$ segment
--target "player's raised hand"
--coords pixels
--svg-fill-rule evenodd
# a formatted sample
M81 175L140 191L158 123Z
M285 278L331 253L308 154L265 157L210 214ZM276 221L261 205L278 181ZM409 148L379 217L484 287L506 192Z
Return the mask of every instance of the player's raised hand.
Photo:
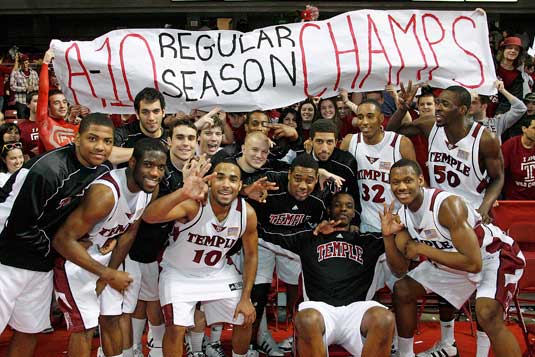
M132 283L133 279L128 272L116 271L118 270L108 268L105 272L100 278L101 280L114 289L122 293Z
M400 82L400 91L398 95L398 105L399 109L404 107L408 109L408 108L412 102L416 94L419 87L419 85L417 84L413 84L411 79L405 89L404 83Z
M289 138L297 138L298 136L296 129L287 125L278 123L265 123L264 126L273 130L273 138L275 139L284 138L282 137Z
M318 234L327 235L337 231L341 231L346 230L344 226L339 226L343 222L340 220L328 220L330 221L324 220L318 224L314 230L313 234L317 236Z
M250 299L248 299L242 298L236 307L234 315L234 320L236 320L241 312L242 316L243 314L244 320L242 325L243 327L250 326L256 319L256 311Z
M345 179L328 171L324 169L320 168L318 171L319 181L321 191L322 190L324 190L326 184L330 182L333 182L335 186L335 191L338 192L342 187L345 180Z
M253 200L257 201L261 203L265 203L268 195L268 191L274 190L278 190L279 188L275 182L268 181L267 177L262 177L251 184L247 186L242 189L242 194Z
M378 212L381 220L381 227L383 236L390 236L395 234L399 232L404 229L404 225L400 222L399 217L394 212L395 203L393 202L389 205L385 202L383 205L383 212L380 211Z

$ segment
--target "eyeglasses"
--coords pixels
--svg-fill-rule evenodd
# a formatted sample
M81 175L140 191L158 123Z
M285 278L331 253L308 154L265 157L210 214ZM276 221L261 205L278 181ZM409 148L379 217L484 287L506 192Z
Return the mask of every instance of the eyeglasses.
M7 143L3 145L2 150L1 152L3 153L5 151L10 151L14 149L22 149L22 143L20 142L14 142L10 143Z

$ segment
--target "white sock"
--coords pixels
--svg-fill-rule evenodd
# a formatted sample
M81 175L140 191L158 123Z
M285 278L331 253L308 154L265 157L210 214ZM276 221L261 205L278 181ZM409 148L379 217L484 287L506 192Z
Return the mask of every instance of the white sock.
M257 337L258 343L265 332L268 332L267 319L266 315L266 311L264 310L258 330Z
M455 342L454 335L454 320L450 321L440 321L441 329L441 341L449 345L451 345Z
M192 350L192 352L202 352L202 341L204 336L204 332L199 332L191 331L189 332L190 336L190 342Z
M133 340L133 346L137 346L141 345L142 341L143 332L145 327L146 319L139 319L132 317Z
M477 330L477 350L476 357L488 357L491 344L488 336L485 332Z
M245 354L241 354L235 353L233 350L232 355L232 357L246 357L247 353Z
M149 326L152 332L151 331L153 341L152 345L156 348L161 348L162 346L163 337L165 332L165 324L157 325L152 325L149 321Z
M211 331L209 339L209 343L219 342L221 339L221 337L223 325L218 323L211 326Z
M109 357L123 357L123 353L120 354L112 356Z
M398 352L400 357L413 357L414 353L413 348L414 338L407 338L399 337L398 335Z
M123 354L122 352L123 357L134 357L133 350L133 349L131 346L129 349L123 350Z

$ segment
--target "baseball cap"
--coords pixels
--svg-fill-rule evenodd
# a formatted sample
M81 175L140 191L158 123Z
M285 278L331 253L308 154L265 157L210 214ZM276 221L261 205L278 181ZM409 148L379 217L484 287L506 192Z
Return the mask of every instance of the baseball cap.
M505 47L511 45L515 45L521 47L519 48L523 48L523 45L521 39L517 37L513 36L505 38L502 42L501 41L500 47Z
M535 102L535 93L529 93L524 97L524 101L527 102Z

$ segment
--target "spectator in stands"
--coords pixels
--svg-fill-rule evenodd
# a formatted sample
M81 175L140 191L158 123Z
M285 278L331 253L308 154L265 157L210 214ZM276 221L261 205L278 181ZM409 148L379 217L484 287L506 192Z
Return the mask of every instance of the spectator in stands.
M24 154L31 158L39 154L39 130L36 122L36 118L38 98L38 91L32 91L27 94L26 103L29 110L29 116L28 120L23 120L18 123L20 130L21 141L23 145L23 150Z
M20 128L14 123L5 123L1 125L0 126L0 145L3 145L4 143L13 142L19 142L21 137L21 135Z
M503 81L497 80L495 85L499 93L505 97L510 102L510 109L502 114L497 114L493 118L488 118L486 109L490 101L489 97L482 95L472 94L472 100L468 115L474 120L488 128L491 132L495 134L500 142L501 142L503 134L511 127L523 116L527 109L526 105L519 99L506 90Z
M203 125L203 128L199 130L199 144L197 150L197 155L199 156L203 154L210 158L221 149L221 145L223 136L223 121L218 118L220 117L214 117L212 123L213 124Z
M312 122L316 120L318 116L318 111L316 106L313 101L309 98L308 98L301 103L298 109L298 114L300 118L302 125L302 130L303 140L307 140L309 136L309 132Z
M299 127L297 111L294 109L289 107L283 110L282 110L278 121L280 124L284 124L294 128L299 132Z
M8 142L3 144L2 148L0 152L0 157L2 162L0 176L0 187L3 187L5 183L14 172L21 168L24 162L23 153L22 149L23 147L21 142Z
M340 133L340 129L344 126L338 114L336 103L336 97L331 98L322 98L320 101L318 106L320 114L320 118L325 119L333 120L336 125L338 133ZM339 135L336 139L340 139Z
M6 94L5 87L5 77L10 75L11 71L12 73L12 68L4 65L1 65L3 62L4 57L3 54L0 54L0 112L3 112L4 100L4 95Z
M535 200L535 118L523 118L520 122L522 129L522 135L516 136L503 143L502 147L502 151L504 159L504 166L505 180L503 192L506 200Z
M30 68L30 64L29 57L24 54L18 54L15 58L15 67L18 69L12 71L10 77L10 87L15 95L15 105L17 109L17 116L20 118L26 118L26 95L32 91L38 90L39 84L39 77L36 71Z
M67 122L65 119L68 113L68 103L63 93L58 90L49 90L49 66L54 57L54 53L50 48L45 54L41 68L39 80L39 88L36 119L39 132L39 136L40 144L39 149L40 153L64 146L74 141L75 137L78 132L78 125Z
M505 89L517 98L522 99L525 94L529 93L529 88L528 83L523 76L524 72L520 70L522 63L523 45L521 39L517 37L506 37L500 45L500 50L497 57L499 63L497 67L497 75L504 83ZM494 113L487 113L490 118L495 114L504 113L510 108L510 104L503 94L499 93L498 96L498 103Z

